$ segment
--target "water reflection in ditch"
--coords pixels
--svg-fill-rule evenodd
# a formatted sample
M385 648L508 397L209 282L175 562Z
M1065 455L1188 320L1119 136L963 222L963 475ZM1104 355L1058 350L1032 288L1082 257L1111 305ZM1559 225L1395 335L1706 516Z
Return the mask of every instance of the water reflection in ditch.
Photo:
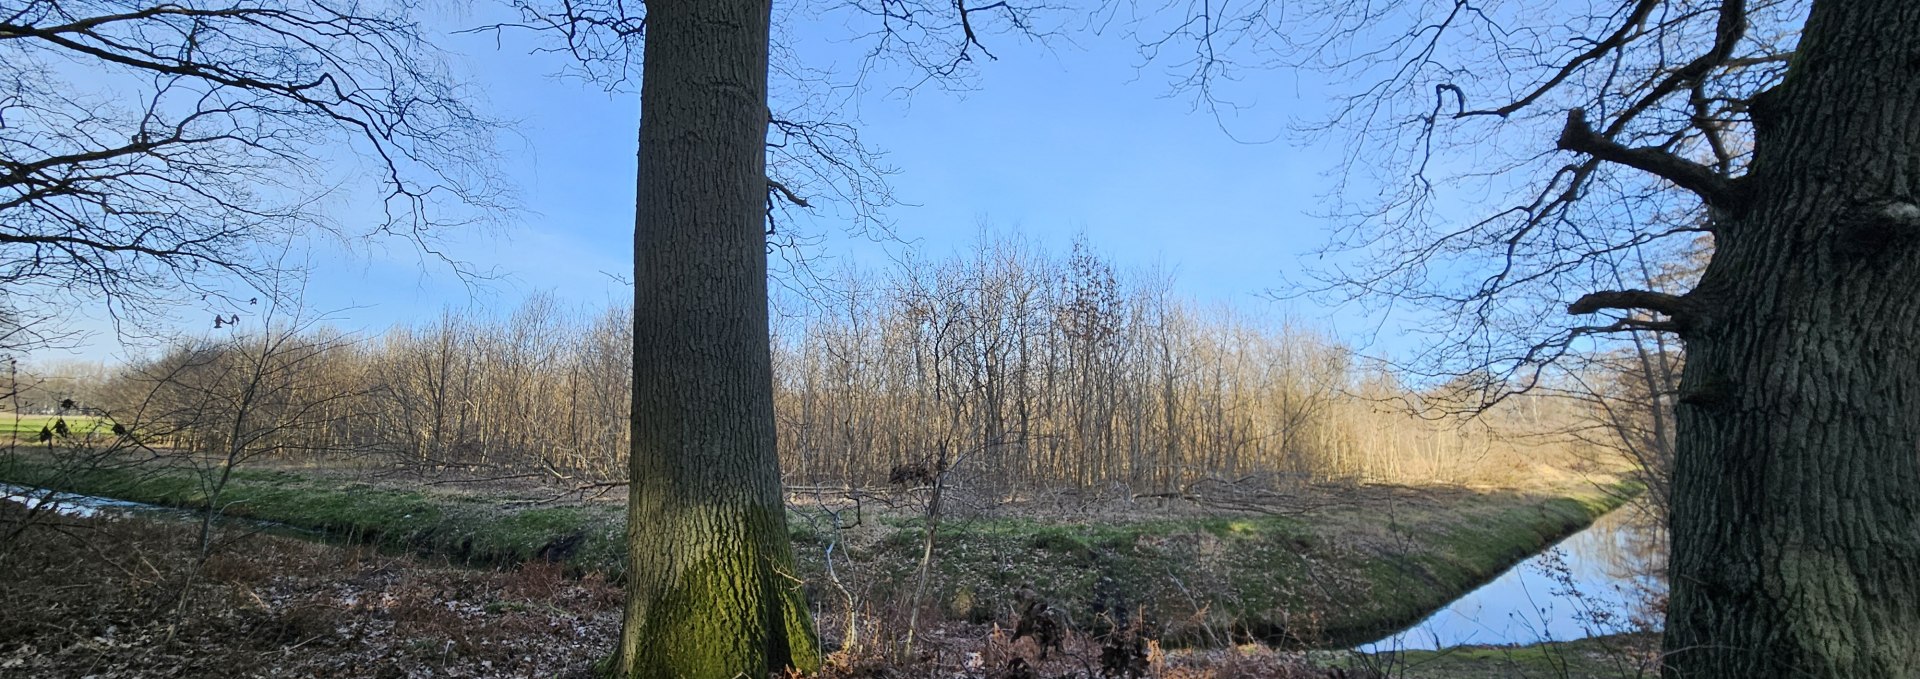
M101 516L109 518L136 515L144 518L198 521L203 517L201 511L161 506L110 498L66 493L35 487L0 483L0 501L19 504L30 510L39 510L53 515L86 518ZM312 539L323 538L323 533L270 521L218 515L215 519L216 525L241 527L281 535Z
M1550 641L1564 641L1631 631L1659 629L1660 616L1653 603L1664 599L1666 587L1664 579L1666 540L1664 532L1643 507L1629 506L1602 517L1594 525L1518 565L1409 628L1357 649L1366 652L1434 649L1466 645L1519 645Z
M22 505L27 509L47 511L60 516L93 517L103 511L134 512L171 515L190 516L190 512L123 500L65 493L41 488L0 483L0 501L10 502Z

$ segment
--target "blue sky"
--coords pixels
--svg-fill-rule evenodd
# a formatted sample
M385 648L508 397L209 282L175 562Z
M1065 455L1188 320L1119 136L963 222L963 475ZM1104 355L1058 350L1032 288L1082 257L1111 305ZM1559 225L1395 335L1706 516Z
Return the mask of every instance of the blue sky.
M1316 218L1334 159L1325 147L1235 141L1281 137L1290 120L1315 117L1326 95L1285 72L1239 86L1255 106L1225 122L1171 93L1160 65L1144 66L1125 36L1080 34L1044 47L1007 37L990 40L999 60L982 60L967 92L924 87L906 95L893 86L913 79L908 72L876 72L843 114L859 123L865 143L885 153L900 206L889 213L899 235L928 255L944 255L974 242L983 224L1062 250L1079 233L1122 267L1161 265L1177 273L1177 291L1205 302L1223 302L1330 324L1332 312L1298 302L1276 303L1262 296L1296 268L1299 256L1325 239L1326 226ZM463 233L447 242L450 253L503 276L476 291L401 242L316 254L308 306L331 311L337 327L369 332L431 316L446 307L510 307L532 291L549 291L566 303L594 309L624 299L631 290L605 273L630 270L637 96L555 76L565 64L553 55L528 55L530 41L509 35L498 50L492 36L450 35L442 43L454 52L456 72L486 94L492 113L519 122L501 150L524 210L497 230ZM796 27L808 65L848 75L865 44L853 39L842 17ZM829 237L820 254L875 267L885 262L882 248L856 239ZM105 327L87 328L94 339L70 357L109 359L124 352ZM820 210L804 228L831 236L840 229L831 210ZM449 26L478 24L480 17L449 18Z

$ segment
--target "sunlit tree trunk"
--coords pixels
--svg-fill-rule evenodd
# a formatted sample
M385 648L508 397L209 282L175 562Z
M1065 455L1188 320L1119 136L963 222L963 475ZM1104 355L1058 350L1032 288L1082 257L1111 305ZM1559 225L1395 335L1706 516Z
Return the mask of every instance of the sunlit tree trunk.
M639 679L760 677L789 665L809 670L818 665L816 642L792 566L776 457L763 218L768 184L764 173L770 4L769 0L655 0L647 3L636 222L633 439L629 521L629 599L616 666L619 675Z
M1920 677L1920 293L1920 98L1920 4L1905 0L1815 1L1785 81L1752 104L1757 151L1742 190L1749 202L1743 212L1719 219L1715 258L1679 310L1691 316L1680 396L1673 502L1672 597L1666 642L1669 677Z

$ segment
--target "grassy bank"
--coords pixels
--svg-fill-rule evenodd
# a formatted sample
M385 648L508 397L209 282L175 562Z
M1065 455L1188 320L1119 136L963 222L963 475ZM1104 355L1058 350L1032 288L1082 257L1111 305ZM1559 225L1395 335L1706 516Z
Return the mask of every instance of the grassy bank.
M1299 516L1245 516L1096 523L1010 519L975 520L941 527L936 602L949 616L980 621L1009 619L1021 588L1035 590L1083 626L1098 629L1118 612L1143 612L1152 636L1177 644L1215 646L1252 639L1288 646L1343 647L1367 641L1412 623L1619 505L1626 488L1564 491L1561 495L1397 489ZM871 548L854 543L856 565L863 555L877 601L902 600L910 592L912 558L919 527L902 520L887 528Z
M0 677L59 679L112 676L590 677L592 666L613 651L623 597L617 586L597 577L565 578L554 567L536 563L504 571L451 568L418 559L257 533L235 524L220 533L223 549L195 571L194 526L180 522L93 518L40 521L0 545L0 612ZM1296 679L1336 676L1387 676L1414 679L1624 679L1643 676L1658 639L1641 635L1513 647L1484 647L1373 656L1341 652L1285 653L1254 645L1157 653L1147 658L1146 675L1160 679ZM924 637L913 658L890 658L875 652L836 654L820 679L880 679L935 676L984 676L961 669L984 658L989 668L1007 667L1016 656L1031 664L1033 674L983 673L987 676L1089 677L1108 652L1098 641L1079 637L1043 659L1029 641L1014 641L984 626L949 622ZM18 506L0 504L0 527L25 517Z
M474 565L508 565L539 558L567 562L583 570L616 571L625 550L619 539L625 516L618 506L527 507L524 503L492 501L478 495L406 489L399 484L363 482L289 471L235 469L219 501L225 516L273 522L323 533L343 540L439 556ZM0 462L0 481L164 506L200 510L207 506L206 488L200 477L185 469L120 466L68 469L32 456Z
M1631 633L1560 642L1545 642L1523 646L1472 646L1430 651L1406 651L1373 655L1340 655L1319 659L1319 664L1349 669L1373 669L1387 676L1405 679L1506 679L1516 677L1549 677L1569 679L1636 679L1658 676L1659 636L1651 633Z
M1361 642L1412 622L1619 504L1622 489L1571 488L1552 493L1361 487L1319 489L1311 510L1288 516L1253 515L1152 518L1167 513L1145 505L1120 518L1010 518L1004 515L948 520L939 528L936 564L927 603L952 619L979 622L1011 620L1020 610L1023 590L1044 600L1081 628L1098 629L1120 619L1144 619L1151 635L1172 642L1215 646L1253 638L1290 645L1343 646ZM422 489L308 473L237 470L221 502L227 515L274 521L339 537L477 564L506 564L538 559L563 561L576 570L616 573L622 556L623 509L615 504L538 506L508 498ZM917 518L901 515L867 516L860 527L839 531L815 528L803 510L791 521L802 572L812 600L828 610L844 610L848 597L864 616L900 614L911 593L923 529ZM199 480L183 470L123 468L57 474L45 463L25 457L0 465L0 480L162 505L199 509L207 503ZM823 556L831 545L843 591L828 580Z

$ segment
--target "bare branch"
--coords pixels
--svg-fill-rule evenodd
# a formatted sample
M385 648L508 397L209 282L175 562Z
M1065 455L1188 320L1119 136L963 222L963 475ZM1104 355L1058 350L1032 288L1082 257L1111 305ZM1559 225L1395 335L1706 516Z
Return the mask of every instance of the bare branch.
M776 192L781 195L784 199L794 205L805 208L812 207L807 200L796 194L783 183L770 178L766 180L770 192Z
M1566 124L1558 139L1558 148L1587 154L1599 159L1632 167L1658 176L1694 193L1710 206L1738 213L1747 203L1737 182L1717 173L1710 167L1684 159L1665 150L1651 147L1628 147L1595 132L1588 122L1584 108L1573 108L1567 112Z
M410 2L375 8L334 0L160 3L72 0L34 3L0 14L0 285L25 298L58 295L105 303L105 314L136 329L168 308L191 300L228 297L228 287L259 292L283 269L263 254L318 234L343 240L396 236L435 257L441 231L501 217L512 209L493 152L493 134L502 126L476 112L415 20ZM364 228L348 231L319 206L335 193L353 192L376 212ZM334 162L355 155L370 161L371 172L347 172ZM458 275L474 275L458 262L447 261Z

